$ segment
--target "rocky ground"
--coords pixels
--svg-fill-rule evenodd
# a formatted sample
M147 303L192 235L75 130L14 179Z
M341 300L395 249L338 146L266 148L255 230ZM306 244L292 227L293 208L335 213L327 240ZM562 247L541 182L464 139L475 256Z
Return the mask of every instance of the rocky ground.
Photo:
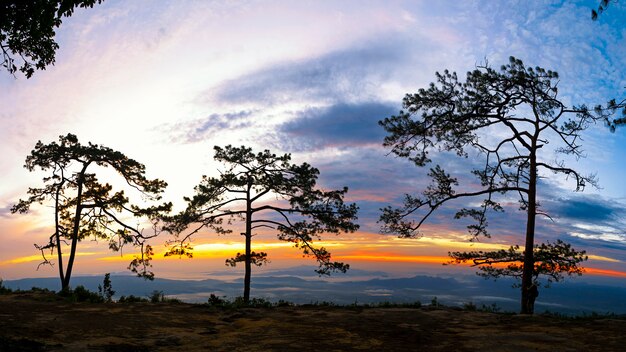
M374 308L352 307L294 306L266 308L218 308L201 305L174 303L73 303L49 293L23 292L0 295L0 351L623 351L626 347L626 319L603 317L567 318L548 316L529 316L471 311L451 308Z

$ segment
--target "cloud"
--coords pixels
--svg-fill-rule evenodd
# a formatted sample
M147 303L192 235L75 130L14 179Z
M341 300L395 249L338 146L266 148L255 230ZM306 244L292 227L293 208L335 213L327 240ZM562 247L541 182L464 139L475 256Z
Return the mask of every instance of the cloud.
M228 131L241 129L250 127L253 123L249 119L253 112L249 110L219 114L215 113L203 118L187 121L178 122L173 124L165 124L157 127L156 129L169 136L170 141L181 143L193 143L208 139L211 136L222 131Z
M570 198L560 198L554 202L552 206L554 214L567 219L598 223L612 223L618 220L623 215L626 210L623 205L612 200L604 199L595 195L580 195Z
M323 149L327 147L351 147L372 144L380 145L386 134L383 128L378 125L378 121L397 112L400 108L393 105L374 102L359 104L351 104L341 103L321 108L310 108L298 113L296 118L285 123L278 127L279 136L282 140L282 144L289 145L287 149L299 151L317 149Z
M7 218L11 215L11 211L10 210L12 206L11 205L7 205L3 207L0 207L0 218Z
M200 100L209 99L229 104L240 104L249 103L271 105L297 101L314 102L324 101L355 100L376 95L381 83L389 80L393 73L404 67L401 63L409 60L411 56L408 52L410 45L404 45L398 40L379 40L361 44L351 48L303 60L278 63L225 82L201 95Z
M626 249L626 223L623 219L626 212L626 205L615 199L609 199L596 194L574 194L569 197L563 197L562 190L557 187L550 187L545 190L540 202L544 210L553 217L554 222L548 221L539 222L536 232L544 238L547 234L550 238L560 238L569 242L578 249L591 249L596 254L607 254L606 250L617 249L621 250ZM624 254L618 253L621 258Z

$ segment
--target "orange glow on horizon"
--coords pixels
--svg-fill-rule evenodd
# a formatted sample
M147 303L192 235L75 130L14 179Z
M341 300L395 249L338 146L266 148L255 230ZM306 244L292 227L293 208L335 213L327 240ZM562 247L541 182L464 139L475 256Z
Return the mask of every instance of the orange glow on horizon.
M350 236L328 237L328 240L315 241L314 246L329 248L333 259L349 263L353 261L365 264L388 263L399 271L402 266L409 269L411 264L428 266L432 268L450 263L452 259L446 255L448 251L480 250L489 251L508 248L510 244L487 242L464 242L460 236L441 231L442 236L450 235L450 237L423 237L419 239L409 239L364 232L360 232ZM222 237L205 237L192 244L193 259L200 261L205 260L213 265L246 250L244 242ZM268 259L287 262L291 265L300 265L299 261L309 262L312 258L304 259L301 250L293 247L293 243L276 240L274 236L264 234L254 240L252 250L268 252ZM97 244L87 247L85 252L77 251L77 255L86 259L81 264L81 268L89 269L106 265L114 265L123 264L124 267L139 254L134 248L123 252L123 254L108 251L103 247ZM42 262L41 254L33 254L8 259L0 262L4 268L31 262ZM585 267L585 274L595 276L605 276L619 278L626 278L626 272L615 270L590 267ZM161 262L164 267L171 264L179 256L163 257L168 249L160 244L154 244L155 253L153 257L154 262ZM589 254L589 260L602 268L603 263L619 263L623 261L609 257ZM449 266L473 267L473 262L456 264L452 262ZM56 261L56 255L47 255L51 261ZM493 264L498 268L507 264ZM183 263L174 266L188 265Z
M617 277L626 278L626 272L619 271L615 270L604 269L585 267L585 269L584 273L593 275L602 276Z
M421 255L412 256L392 254L356 254L352 255L345 255L335 256L335 258L343 260L358 260L374 262L410 262L414 263L437 264L443 264L449 262L450 258L446 256L419 256Z
M7 260L1 263L0 264L1 265L19 264L24 263L36 261L43 261L43 258L41 254L36 254L38 255L34 255L19 257ZM94 252L78 252L77 250L76 255L77 257L82 256L94 256L100 253ZM54 255L47 255L46 258L53 260L57 258L55 253Z

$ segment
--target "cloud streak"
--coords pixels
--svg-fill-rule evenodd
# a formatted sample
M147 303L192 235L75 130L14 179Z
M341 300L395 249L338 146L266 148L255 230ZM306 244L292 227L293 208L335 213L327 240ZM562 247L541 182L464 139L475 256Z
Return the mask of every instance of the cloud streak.
M211 114L206 117L189 121L184 121L171 124L166 124L156 127L158 131L168 136L170 141L180 143L194 143L206 140L215 135L226 131L239 130L249 128L254 124L250 118L254 112L247 110L235 112L219 114L215 113Z
M331 147L336 148L350 148L368 145L380 145L385 135L383 128L378 125L378 121L397 112L399 108L391 104L371 102L359 104L352 104L340 103L326 107L318 108L311 108L297 113L295 118L286 122L278 127L279 136L285 149L299 151L319 150Z
M322 102L355 101L378 95L379 86L383 82L398 76L398 71L411 55L406 47L396 40L378 40L366 42L360 45L309 59L271 64L264 68L225 82L211 89L199 97L200 101L208 99L228 104L258 104L266 106L289 103L296 101L317 103Z

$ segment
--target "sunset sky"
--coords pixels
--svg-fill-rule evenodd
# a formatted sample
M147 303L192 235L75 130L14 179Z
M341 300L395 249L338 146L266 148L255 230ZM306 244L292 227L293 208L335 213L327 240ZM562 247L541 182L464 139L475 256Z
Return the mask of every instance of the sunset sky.
M524 217L514 200L489 221L493 239L469 244L464 221L453 219L454 211L468 204L460 201L440 210L424 227L424 238L412 240L379 234L379 208L400 203L403 194L420 192L428 183L425 172L381 147L385 132L376 122L399 111L403 96L429 84L440 70L458 71L460 77L485 62L499 68L512 55L531 65L559 71L559 97L568 105L594 105L626 96L626 3L615 3L594 23L589 14L599 1L190 1L107 0L92 9L76 11L57 31L58 50L55 64L29 78L0 73L0 279L55 276L57 268L37 267L41 258L32 243L44 243L52 231L53 220L46 206L36 207L28 215L11 214L9 210L29 188L39 186L45 174L23 169L24 160L38 140L48 143L67 133L75 133L81 142L103 144L145 164L149 177L165 179L169 185L164 196L180 210L203 174L216 175L218 166L213 160L213 145L239 145L291 154L296 162L308 162L321 170L319 185L327 190L349 186L348 200L359 204L359 233L328 237L324 244L338 260L349 262L353 268L383 270L395 275L468 272L467 268L441 266L450 250L492 250L523 243ZM540 219L537 225L537 242L561 239L589 252L588 275L614 276L617 283L626 276L626 130L611 131L599 124L584 133L585 159L567 161L585 174L596 173L602 188L575 193L571 182L560 178L543 179L539 186L540 202L555 220ZM217 236L207 232L195 238L196 259L162 258L164 237L155 243L157 254L154 270L157 276L175 278L205 278L207 273L227 271L223 261L244 248L239 235ZM123 256L108 251L106 243L87 241L81 244L74 274L98 274L124 271L133 249ZM265 270L315 263L275 237L259 236L252 249L268 251L271 262ZM437 159L461 180L468 180L473 160L444 155Z

